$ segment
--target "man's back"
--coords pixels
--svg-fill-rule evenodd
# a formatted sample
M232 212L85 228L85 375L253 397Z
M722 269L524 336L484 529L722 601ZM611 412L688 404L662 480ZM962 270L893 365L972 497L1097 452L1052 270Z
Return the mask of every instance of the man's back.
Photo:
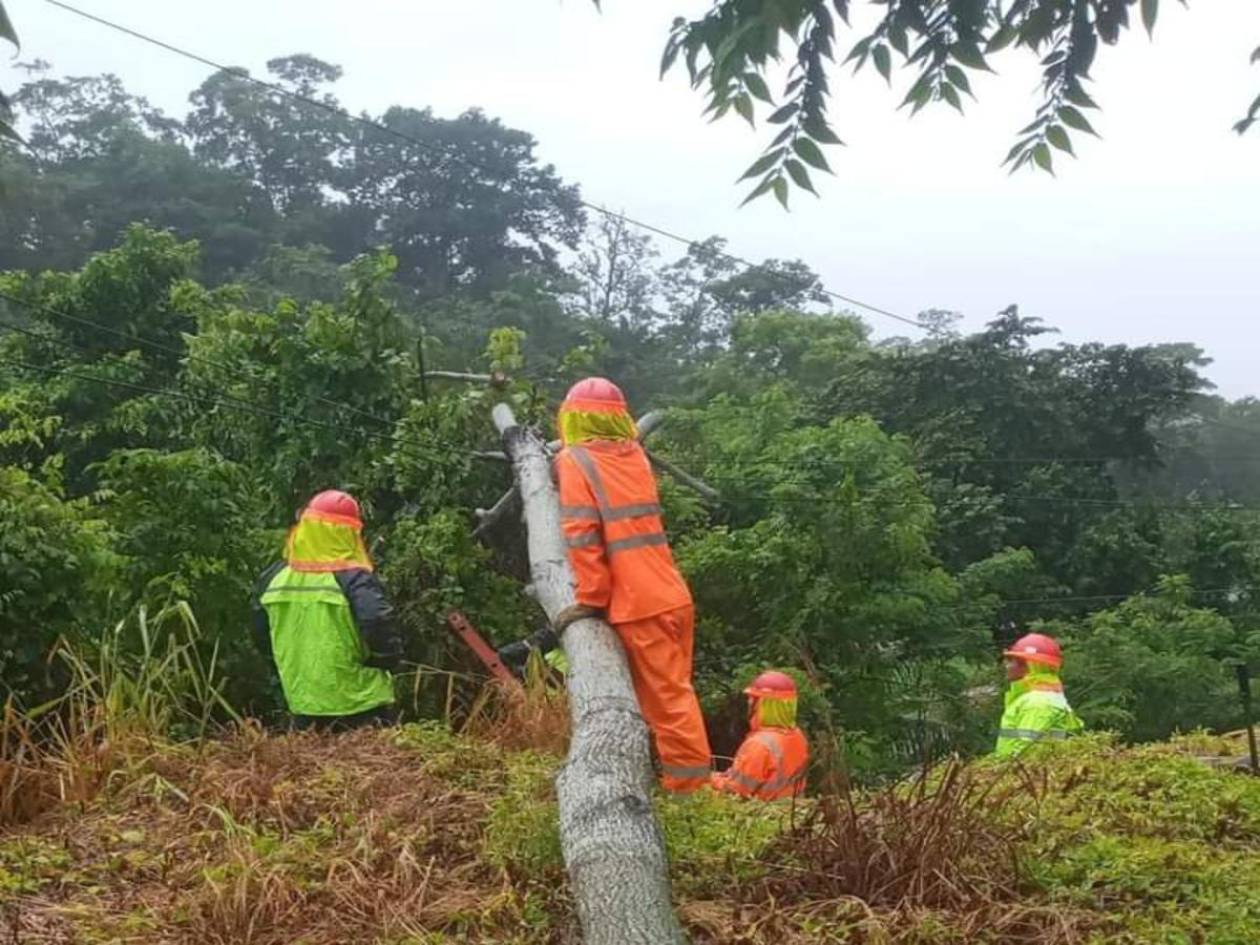
M358 569L323 572L297 571L284 564L268 570L256 610L265 618L255 630L266 635L265 647L272 653L290 711L298 716L353 716L394 702L393 684L386 665L396 661L394 636L379 583L369 571ZM377 646L373 646L373 636L380 638Z

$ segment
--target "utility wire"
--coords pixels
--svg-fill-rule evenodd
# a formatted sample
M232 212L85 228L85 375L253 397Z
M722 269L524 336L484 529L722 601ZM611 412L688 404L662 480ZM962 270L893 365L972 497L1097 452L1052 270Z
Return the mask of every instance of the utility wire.
M492 174L493 170L478 162L407 134L366 116L354 115L344 108L295 92L276 83L258 78L239 67L230 67L204 56L58 0L44 0L49 4L92 22L219 71L228 73L294 101L316 108L406 142L416 147L434 152L457 163ZM689 247L698 246L701 242L579 198L579 204L584 208ZM828 297L925 331L928 327L916 320L823 287L822 292ZM766 271L755 263L730 253L722 252L721 257L751 270Z
M475 455L478 451L451 445L418 444L401 437L320 420L303 415L272 410L238 398L200 395L89 374L67 368L36 364L16 359L0 357L0 363L27 370L62 376L140 393L164 396L202 406L217 406L341 433L355 434L391 443L405 453L407 449L419 450L418 455L436 456L453 452ZM1106 500L1064 496L1033 496L1006 495L994 497L1002 501L1034 501L1086 507L1157 509L1189 513L1255 511L1260 507L1240 504L1224 505L1201 505L1135 502L1128 500ZM769 493L740 493L722 492L723 499L763 500L774 503L785 502L810 505L847 504L845 500L832 496L776 496ZM57 344L66 345L27 329L0 322L0 330L11 330ZM930 499L922 498L881 503L882 508L913 505L930 505Z
M9 358L0 358L0 362L23 369L70 377L87 382L126 389L138 393L161 395L203 406L218 406L346 434L362 436L387 442L405 451L409 449L420 452L412 454L434 456L454 452L475 456L478 451L448 443L418 443L394 434L387 434L309 417L303 414L278 411L229 395L214 397L87 374L67 368L41 365ZM1036 502L1077 507L1155 509L1163 511L1193 513L1258 511L1260 507L1239 503L1221 504L1179 503L1046 495L1024 495L1007 493L993 496L996 502ZM723 499L809 505L846 505L848 500L832 495L777 495L769 491L743 492L719 488ZM8 322L0 321L0 329L20 333L39 341L69 350L84 352L84 347ZM931 499L925 497L880 502L882 508L931 504ZM791 479L778 479L769 484L770 488L781 486L809 486L808 482Z

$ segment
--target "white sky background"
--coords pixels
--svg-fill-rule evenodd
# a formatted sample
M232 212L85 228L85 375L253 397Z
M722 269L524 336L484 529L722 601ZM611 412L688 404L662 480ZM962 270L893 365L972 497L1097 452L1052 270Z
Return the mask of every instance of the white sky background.
M731 251L747 258L801 258L821 274L828 288L908 316L935 306L965 313L964 329L975 330L1009 302L1061 329L1063 340L1121 342L1193 341L1216 360L1208 373L1226 396L1260 395L1260 124L1241 139L1229 129L1260 89L1260 65L1248 67L1249 52L1260 44L1260 0L1192 0L1190 10L1165 2L1152 44L1140 28L1100 51L1092 93L1104 111L1089 114L1103 141L1074 135L1080 161L1056 154L1058 178L1028 172L1011 177L998 165L1039 102L1032 57L1007 51L995 60L1000 76L971 77L979 100L964 119L942 104L911 118L896 110L908 81L889 91L875 72L833 71L833 124L849 146L827 150L837 176L814 175L823 199L796 193L787 214L770 197L738 210L746 187L733 184L769 136L732 116L716 126L701 121L702 100L678 73L657 81L659 57L672 16L707 10L708 0L605 0L601 15L588 0L224 0L212 5L152 0L76 0L84 8L215 59L262 72L267 58L304 51L345 67L337 95L353 111L405 104L452 117L472 105L536 136L543 157L590 200L691 237L726 236ZM5 0L23 42L22 59L44 58L65 74L116 72L133 92L178 115L209 70L34 0ZM911 333L909 327L863 313L879 335ZM14 88L22 74L0 66L0 88ZM682 254L681 246L660 245L667 260ZM857 37L841 37L842 57Z

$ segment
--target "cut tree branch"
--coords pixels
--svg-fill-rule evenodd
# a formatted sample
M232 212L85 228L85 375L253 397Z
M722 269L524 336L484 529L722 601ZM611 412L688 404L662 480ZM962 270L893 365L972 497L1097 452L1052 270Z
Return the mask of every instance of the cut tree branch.
M640 713L622 646L610 626L602 620L584 619L565 629L562 642L570 667L567 679L573 731L569 755L557 779L561 844L586 945L684 945L684 935L671 907L666 849L650 803L652 776L647 728ZM492 414L512 459L524 510L534 595L551 621L575 601L574 582L561 529L559 504L546 445L537 432L517 425L510 406L498 404Z
M683 485L698 493L703 499L710 503L717 503L720 499L719 493L712 487L649 450L645 450L649 461L658 470L666 473Z
M475 515L480 520L473 533L474 537L481 538L491 530L516 504L515 500L519 497L519 490L514 486L502 495L490 509L475 509Z
M499 373L486 374L436 370L424 371L423 378L430 379L451 380L472 383L477 383L498 386L506 383L509 379L506 375Z

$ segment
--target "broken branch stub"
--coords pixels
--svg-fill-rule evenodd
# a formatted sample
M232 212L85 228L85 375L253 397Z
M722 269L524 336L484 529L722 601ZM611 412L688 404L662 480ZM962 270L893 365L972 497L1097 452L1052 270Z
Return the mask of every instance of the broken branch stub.
M561 845L586 945L681 945L686 941L672 908L664 840L651 807L652 773L647 729L640 713L622 646L611 627L602 620L584 619L565 629L562 642L570 666L567 681L573 731L569 755L557 778ZM498 404L492 414L512 459L526 524L532 584L537 600L551 620L575 601L573 579L561 530L559 503L544 442L536 431L518 426L508 405Z

